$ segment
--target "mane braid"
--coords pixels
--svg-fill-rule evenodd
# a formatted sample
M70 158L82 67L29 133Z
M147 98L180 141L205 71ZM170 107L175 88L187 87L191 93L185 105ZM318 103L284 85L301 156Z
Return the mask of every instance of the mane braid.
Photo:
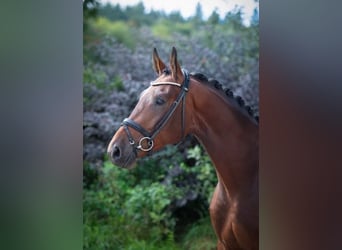
M249 105L245 105L245 101L243 100L241 96L234 96L234 94L230 88L223 89L222 84L220 84L218 80L214 79L208 79L204 74L196 72L193 72L189 74L200 82L204 84L206 84L215 89L221 92L225 96L230 99L232 99L251 117L258 123L259 123L259 118L258 116L254 116L254 113L252 109Z

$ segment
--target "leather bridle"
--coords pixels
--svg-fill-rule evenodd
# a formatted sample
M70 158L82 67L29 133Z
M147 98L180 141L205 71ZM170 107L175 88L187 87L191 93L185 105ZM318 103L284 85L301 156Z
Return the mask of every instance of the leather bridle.
M167 123L172 116L178 106L182 101L182 120L181 124L182 128L181 141L184 137L185 119L185 106L184 104L187 91L188 93L190 78L189 74L184 68L182 71L184 76L184 80L182 84L174 82L151 82L151 86L167 85L176 86L182 89L176 99L171 105L169 109L157 123L154 128L151 132L148 131L140 125L131 119L127 118L124 119L121 125L125 130L130 144L133 148L135 153L139 150L146 152L148 152L152 150L154 146L154 141L155 137L159 134L162 129ZM137 144L132 135L129 129L129 127L139 132L143 136ZM148 145L145 148L143 144Z

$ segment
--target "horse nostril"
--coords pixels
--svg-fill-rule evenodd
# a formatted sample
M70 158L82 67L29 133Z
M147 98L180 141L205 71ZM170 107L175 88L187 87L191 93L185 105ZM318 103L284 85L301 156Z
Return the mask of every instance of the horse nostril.
M112 152L112 158L115 159L119 159L121 155L121 152L119 147L118 146L114 146Z

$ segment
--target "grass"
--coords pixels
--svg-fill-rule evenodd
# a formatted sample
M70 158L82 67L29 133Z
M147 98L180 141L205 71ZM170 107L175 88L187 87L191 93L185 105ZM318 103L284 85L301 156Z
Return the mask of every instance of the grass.
M216 249L216 244L217 240L211 224L209 216L201 219L198 222L193 225L192 224L184 237L182 241L182 249L191 250L209 250Z
M126 250L211 250L216 249L216 245L217 241L216 236L213 230L209 216L201 219L196 223L189 226L185 234L180 242L176 243L173 238L167 239L161 243L149 242L142 240L131 241L129 245L127 246Z

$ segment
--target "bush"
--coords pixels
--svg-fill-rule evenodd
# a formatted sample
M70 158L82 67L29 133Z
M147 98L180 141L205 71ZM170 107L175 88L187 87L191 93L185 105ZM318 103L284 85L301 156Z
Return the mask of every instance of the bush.
M168 20L164 19L162 19L154 24L152 27L152 33L157 37L164 40L172 40L172 39L175 34L179 34L187 36L188 36L192 35L190 34L195 31L193 25L189 22L185 23L177 22L174 23Z
M102 35L106 35L112 37L113 37L119 42L132 49L135 47L136 41L134 33L132 27L129 26L126 22L120 21L115 21L113 22L103 17L99 17L92 23L93 27L92 28L99 31Z
M184 237L182 245L184 249L191 250L209 250L216 249L217 238L211 224L210 219L209 217L204 217L197 222L189 228L185 236Z
M191 167L183 163L178 164L183 156L175 147L170 147L149 158L140 160L137 167L130 171L113 166L111 162L106 161L96 183L89 187L84 189L84 249L91 249L95 247L97 249L132 249L138 249L143 246L147 249L155 249L151 246L160 247L167 243L170 249L176 249L175 236L175 227L178 222L185 226L187 221L179 221L174 212L177 208L187 206L188 202L195 199L201 199L201 204L208 204L208 198L211 194L216 182L215 172L208 158L197 145L186 156L185 162L196 161ZM208 207L206 206L193 212L208 216Z
M89 67L88 67L84 69L83 74L83 82L86 83L91 83L98 87L100 89L104 89L106 85L106 82L108 82L108 77L105 72L99 70L95 71L95 70Z

